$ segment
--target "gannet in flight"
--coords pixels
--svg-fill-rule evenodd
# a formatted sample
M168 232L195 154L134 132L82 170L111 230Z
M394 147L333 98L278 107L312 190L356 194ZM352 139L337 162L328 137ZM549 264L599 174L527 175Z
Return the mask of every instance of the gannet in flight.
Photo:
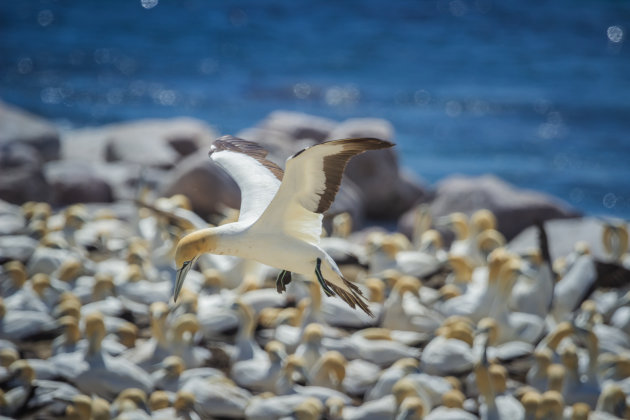
M326 295L338 295L352 307L358 306L368 314L372 315L358 287L345 279L334 260L319 246L322 227L323 214L331 205L338 191L344 169L350 158L365 151L393 147L393 143L373 138L358 138L329 141L302 150L286 160L286 173L273 162L266 159L267 151L256 143L224 135L211 145L210 157L230 174L240 187L242 199L239 218L236 222L195 231L182 238L177 245L175 256L178 271L173 296L177 298L187 274L200 254L207 253L231 255L255 260L281 270L276 282L277 292L282 292L290 281L292 272L308 276L315 274Z

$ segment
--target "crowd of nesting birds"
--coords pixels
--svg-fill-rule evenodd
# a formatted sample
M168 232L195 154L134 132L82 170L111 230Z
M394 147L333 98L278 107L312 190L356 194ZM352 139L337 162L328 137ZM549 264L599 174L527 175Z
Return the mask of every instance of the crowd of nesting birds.
M43 419L403 419L630 419L630 300L628 234L625 224L604 226L601 240L610 257L598 262L584 243L577 243L573 252L551 262L542 227L540 245L520 255L510 252L491 212L482 209L469 217L458 213L433 221L426 208L418 207L413 238L375 228L352 233L352 220L345 214L336 216L320 244L336 259L345 276L360 285L375 317L351 308L338 298L324 296L316 280L297 277L281 295L274 288L278 270L228 256L204 255L190 274L177 304L171 298L174 277L173 250L182 234L205 224L191 209L185 197L175 196L154 201L100 206L74 205L54 212L48 204L29 202L15 208L21 234L38 240L38 246L26 261L6 261L0 272L0 417ZM443 233L454 232L453 242L445 246ZM236 218L230 213L223 222Z

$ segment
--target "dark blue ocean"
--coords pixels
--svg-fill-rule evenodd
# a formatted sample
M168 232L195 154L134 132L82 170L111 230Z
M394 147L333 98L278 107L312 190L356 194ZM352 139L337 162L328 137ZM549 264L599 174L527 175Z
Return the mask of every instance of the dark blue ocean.
M275 109L297 110L339 120L351 117L383 117L394 124L402 164L432 184L453 173L476 174L493 173L521 187L549 192L588 214L630 217L630 2L618 0L426 0L404 1L260 0L218 1L190 0L80 0L9 0L0 2L0 98L51 119L64 126L80 127L145 117L193 116L206 120L223 133L232 133L255 124Z

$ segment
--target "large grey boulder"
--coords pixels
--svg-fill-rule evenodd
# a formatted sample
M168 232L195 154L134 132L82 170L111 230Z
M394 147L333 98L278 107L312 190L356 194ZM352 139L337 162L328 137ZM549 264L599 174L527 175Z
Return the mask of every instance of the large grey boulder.
M519 189L493 175L487 175L476 177L469 177L458 175L454 175L438 183L435 198L431 204L431 214L435 218L455 212L463 212L469 215L479 209L486 208L493 212L497 219L498 228L508 240L512 238L524 229L538 221L553 219L578 217L579 213L560 200L543 193L527 190Z
M60 142L58 130L54 125L42 118L20 109L12 106L0 101L0 145L15 142L24 144L33 147L45 161L58 159L60 154Z
M337 124L335 121L325 118L297 112L285 111L279 110L271 113L262 121L257 126L271 136L275 132L284 134L293 140L308 139L316 142L320 142L326 139Z
M44 171L52 192L52 203L63 206L76 203L99 202L112 202L114 197L111 187L104 176L100 176L95 170L93 166L87 162L65 160L61 161L49 162L45 167Z
M370 218L393 220L397 218L419 201L427 198L430 194L420 181L401 171L395 148L366 152L351 159L346 168L345 175L357 185L363 196L366 216ZM329 135L328 140L348 138L371 137L393 142L394 130L391 124L387 120L372 118L356 118L346 120L338 125Z
M51 191L42 171L42 162L39 153L32 147L25 143L13 142L0 144L0 199L16 204L21 204L27 201L50 201L51 195Z
M74 130L63 134L63 158L68 159L78 159L88 161L105 161L114 162L121 161L138 164L144 166L169 169L173 167L178 161L200 149L207 149L217 135L212 128L203 122L192 118L183 117L168 119L149 119L130 122L111 124L96 128Z
M162 186L160 192L162 196L171 196L175 194L185 194L190 200L194 211L205 218L213 214L222 213L225 206L238 209L240 202L240 191L237 185L228 174L211 160L205 150L200 151L182 160L168 175L168 179Z

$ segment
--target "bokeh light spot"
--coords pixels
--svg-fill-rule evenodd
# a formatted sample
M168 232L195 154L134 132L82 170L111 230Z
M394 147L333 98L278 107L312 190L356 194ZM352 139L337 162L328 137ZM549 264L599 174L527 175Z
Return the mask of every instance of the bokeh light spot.
M603 202L604 207L610 209L614 207L617 203L618 198L615 194L611 193L607 193L603 198L602 202Z
M37 21L40 26L45 27L50 25L54 20L54 15L51 10L46 9L40 11L37 16Z
M609 40L615 43L619 43L622 42L623 38L623 31L621 27L614 25L607 28L607 36Z
M293 92L297 99L304 99L308 98L311 94L312 93L312 89L310 85L306 83L296 83L293 87Z
M21 74L26 74L30 73L33 69L33 63L32 59L28 57L25 57L18 60L17 66L18 72Z
M141 0L141 3L142 7L146 9L150 9L154 7L158 4L158 0Z

